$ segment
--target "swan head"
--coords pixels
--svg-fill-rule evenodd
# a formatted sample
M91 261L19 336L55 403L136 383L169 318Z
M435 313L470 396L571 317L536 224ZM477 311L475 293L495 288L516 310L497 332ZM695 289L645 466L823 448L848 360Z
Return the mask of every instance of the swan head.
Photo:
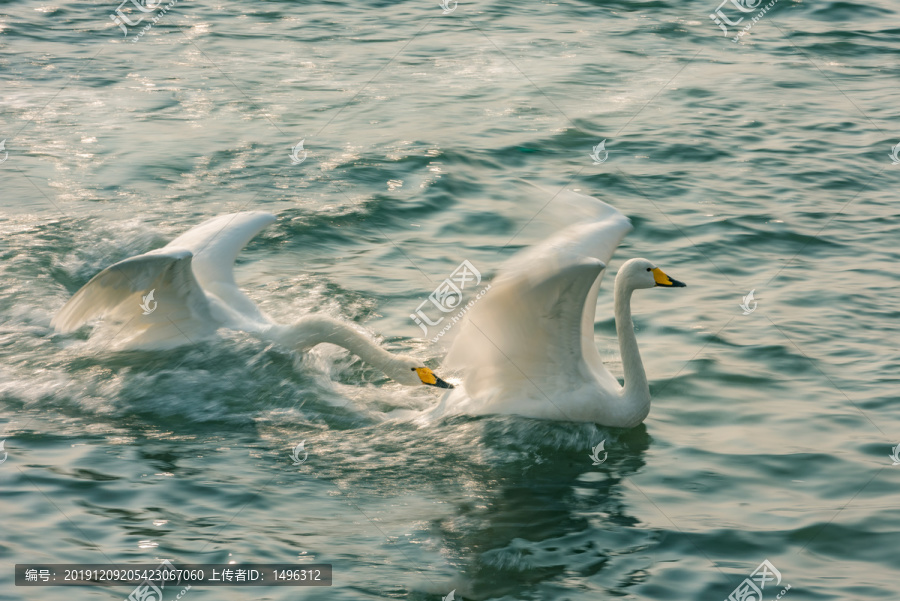
M422 361L413 357L407 356L398 356L395 361L395 368L390 375L394 380L402 384L412 386L421 385L425 385L449 389L455 387L436 375L432 370L424 366Z
M652 262L643 258L635 258L628 261L622 265L616 279L623 278L626 285L632 289L644 289L656 287L685 287L685 284L670 277Z

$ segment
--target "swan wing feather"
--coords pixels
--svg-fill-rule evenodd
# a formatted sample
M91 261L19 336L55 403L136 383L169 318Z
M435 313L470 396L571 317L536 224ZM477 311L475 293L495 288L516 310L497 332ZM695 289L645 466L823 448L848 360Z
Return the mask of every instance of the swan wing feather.
M121 261L103 270L77 291L52 319L51 326L61 333L73 332L92 319L106 317L127 324L123 329L127 337L127 346L148 348L152 347L161 348L185 343L212 333L219 327L211 315L209 302L192 272L192 253L187 250L167 250L159 249Z
M266 212L250 211L223 215L207 220L174 239L164 248L189 250L194 256L193 265L201 286L205 287L213 283L226 283L235 286L233 271L234 262L245 245L265 227L276 221L276 216Z
M573 257L567 265L558 265L555 272L534 273L531 277L519 280L508 278L493 284L488 292L468 314L447 358L447 364L453 368L463 370L465 389L471 395L483 395L502 383L520 382L524 393L533 396L549 395L572 384L585 367L581 351L580 332L584 300L594 281L605 267L600 260L584 257ZM555 390L543 389L552 386Z
M173 240L163 249L187 249L194 255L193 268L197 280L204 290L219 297L240 319L232 319L231 326L240 329L248 329L246 318L256 322L267 322L255 303L238 288L234 278L234 263L239 253L247 243L265 227L276 221L276 216L266 212L252 211L224 215L207 220Z
M568 190L564 190L556 194L554 200L582 217L582 221L567 227L542 242L515 255L501 272L499 277L520 280L536 268L552 271L560 255L593 257L608 265L616 249L627 234L633 229L630 220L614 207L596 198ZM607 270L603 270L594 281L590 290L584 298L580 343L583 355L593 368L596 375L611 385L616 381L603 365L594 341L594 329L597 301L603 277Z
M561 200L569 204L576 203L590 214L589 221L569 226L541 243L519 252L504 264L490 289L468 313L447 357L447 365L465 372L464 384L468 394L476 396L486 392L498 382L509 382L524 376L558 391L588 380L590 371L610 388L618 388L618 383L602 364L594 342L594 325L597 297L605 267L620 242L632 228L630 220L611 206L597 199L565 190Z

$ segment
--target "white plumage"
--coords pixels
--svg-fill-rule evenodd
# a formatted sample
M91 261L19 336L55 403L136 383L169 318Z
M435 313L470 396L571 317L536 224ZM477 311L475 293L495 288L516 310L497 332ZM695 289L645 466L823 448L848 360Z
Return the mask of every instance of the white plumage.
M251 238L276 219L274 215L261 212L246 212L214 218L178 237L164 247L119 262L101 271L70 299L52 320L51 325L63 333L72 332L91 320L104 317L123 324L123 331L118 337L119 347L164 349L196 341L212 335L220 326L260 333L269 323L253 302L237 287L232 275L235 257ZM148 314L140 310L144 295L154 290L155 309Z
M543 242L514 256L502 267L491 288L467 314L444 364L462 373L463 385L448 393L434 414L461 412L473 414L506 413L549 419L594 422L610 426L632 427L642 421L650 410L649 388L634 335L630 309L632 291L656 286L679 287L684 285L670 278L647 259L631 259L620 268L615 283L615 317L625 375L624 387L604 366L594 341L595 309L604 272L617 246L632 227L628 219L611 206L600 200L565 190L553 202L565 203L573 211L591 214L587 221L569 226Z
M395 355L383 349L362 328L322 315L308 315L289 325L273 323L238 287L233 276L234 261L241 250L260 230L277 220L274 215L263 212L241 212L210 219L178 237L164 247L119 262L103 270L82 287L58 312L50 324L61 333L73 332L93 319L106 318L115 323L115 347L121 349L165 349L196 342L213 335L220 328L240 330L298 351L305 351L321 342L342 346L402 384L413 385L424 384L446 388L450 386L431 372L421 361L407 355Z

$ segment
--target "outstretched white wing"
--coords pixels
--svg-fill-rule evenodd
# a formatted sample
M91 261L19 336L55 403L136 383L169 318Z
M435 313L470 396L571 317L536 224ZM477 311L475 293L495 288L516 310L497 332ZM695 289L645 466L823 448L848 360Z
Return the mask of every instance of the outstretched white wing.
M630 221L613 207L597 199L567 191L557 196L554 202L563 202L580 210L588 209L590 221L569 226L546 240L513 256L501 269L490 289L468 313L446 359L446 365L463 370L465 389L470 396L486 394L501 381L508 391L510 382L521 381L524 387L529 379L540 380L543 386L554 386L554 390L544 390L545 394L557 393L583 381L591 372L605 378L610 388L619 384L603 367L594 342L594 325L597 296L605 267L621 240L631 229Z
M50 323L59 332L66 333L76 330L90 320L105 317L122 324L119 330L117 345L150 348L164 348L192 342L197 339L214 333L218 326L211 314L208 300L194 277L191 267L192 254L187 250L171 251L160 249L130 258L108 267L95 276L68 301ZM152 290L153 298L146 298Z
M275 215L259 212L246 212L218 217L207 221L181 235L163 248L130 258L110 266L95 276L68 301L52 320L51 325L62 333L74 331L91 319L106 317L122 324L117 335L119 346L150 348L166 348L189 343L212 334L221 326L240 328L254 321L265 321L255 304L238 289L234 281L233 264L242 247L261 229L275 220Z
M246 326L245 320L249 319L261 322L267 321L254 302L237 287L233 274L234 263L241 250L257 233L277 220L274 215L264 212L242 212L213 218L193 228L170 242L163 250L186 249L194 255L193 270L199 284L206 292L214 294L222 300L224 304L239 315L240 319L227 325L240 329ZM224 320L229 321L228 316Z

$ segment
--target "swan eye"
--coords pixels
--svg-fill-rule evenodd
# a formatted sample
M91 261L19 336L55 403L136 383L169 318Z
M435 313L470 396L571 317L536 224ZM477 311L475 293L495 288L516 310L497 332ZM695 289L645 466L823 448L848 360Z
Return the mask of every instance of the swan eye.
M646 270L648 272L650 272L652 270L649 266Z

